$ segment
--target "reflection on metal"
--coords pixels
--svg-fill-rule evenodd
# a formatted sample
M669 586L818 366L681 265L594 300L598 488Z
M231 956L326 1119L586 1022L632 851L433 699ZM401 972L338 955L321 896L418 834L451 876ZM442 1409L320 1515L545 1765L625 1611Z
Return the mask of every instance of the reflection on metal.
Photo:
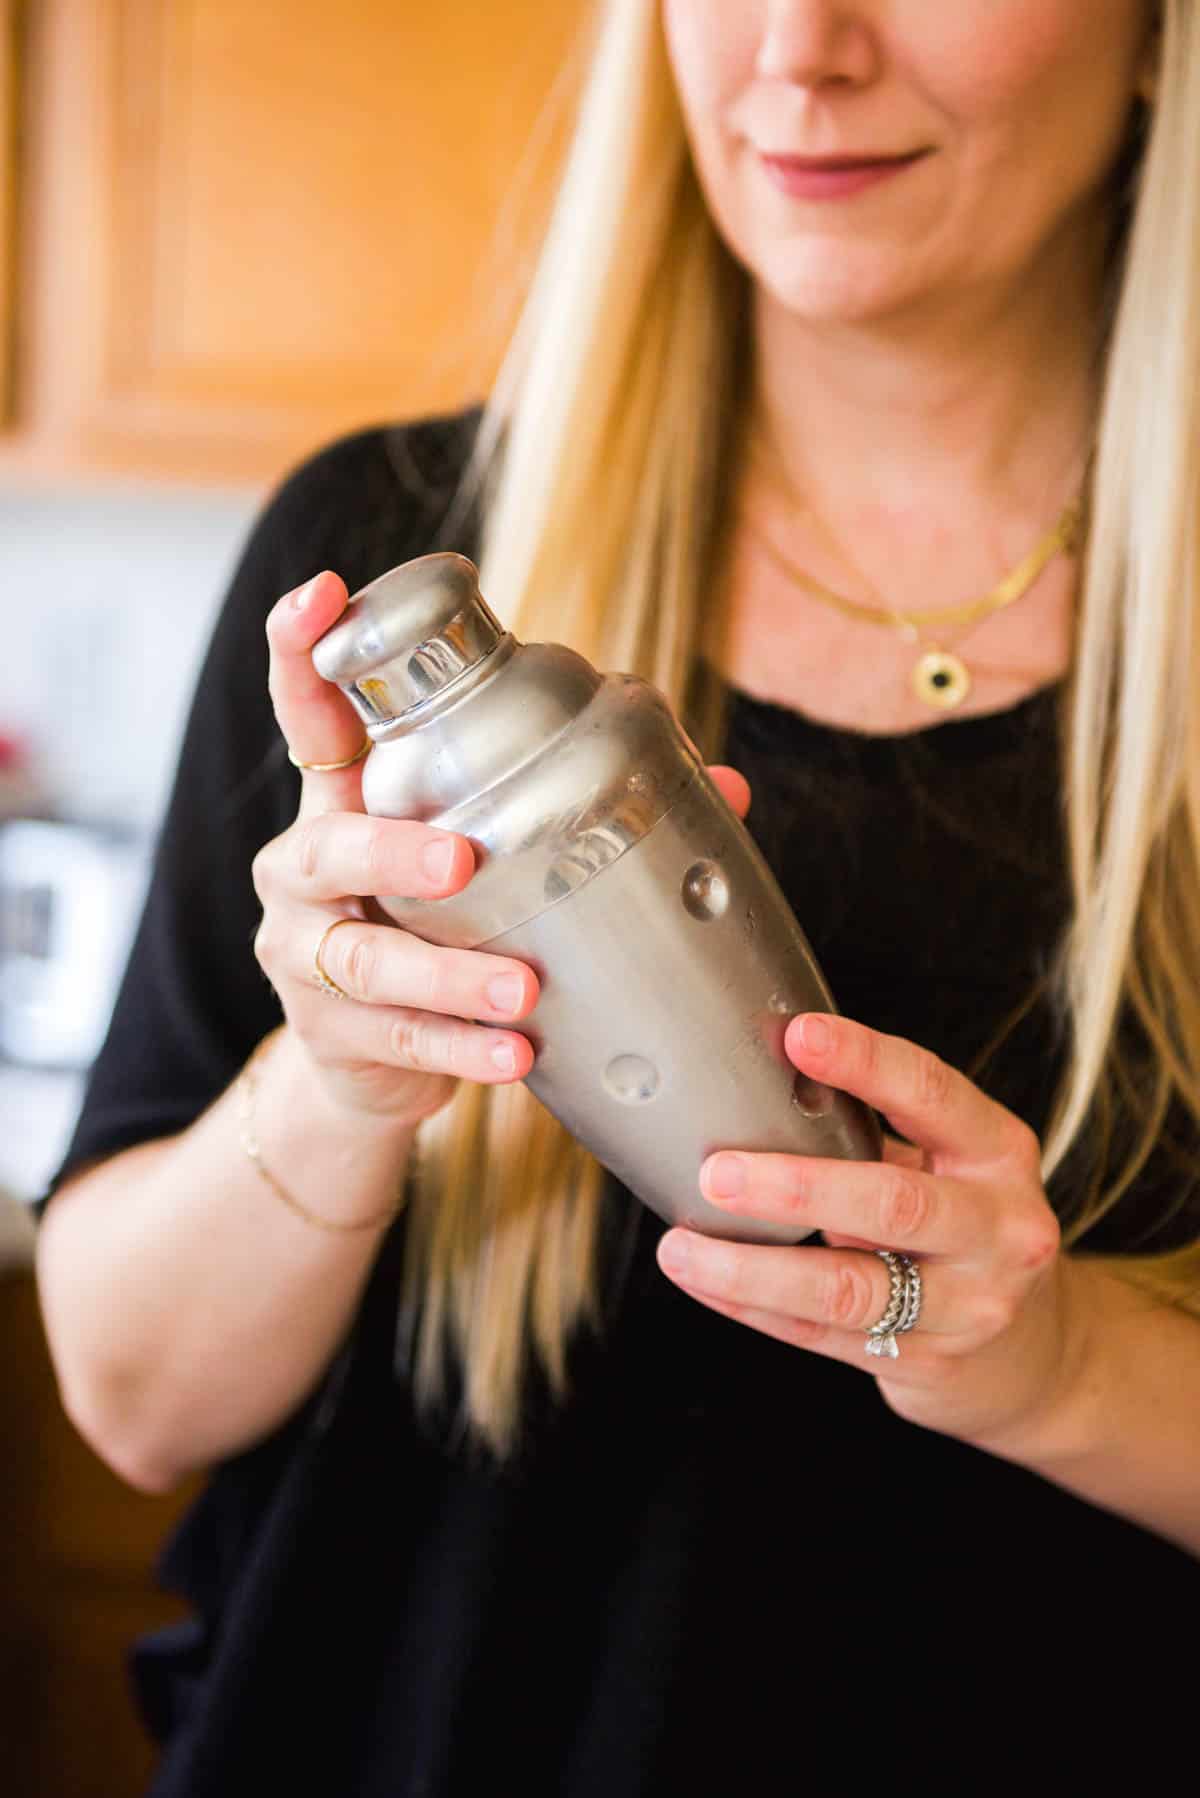
M605 1068L603 1077L606 1088L614 1097L626 1104L643 1104L654 1098L660 1088L660 1077L653 1063L645 1057L635 1054L623 1054L611 1060Z
M729 905L729 886L717 863L704 859L694 863L686 870L682 883L682 902L691 916L702 922L723 916Z
M576 819L561 831L566 844L547 869L544 884L544 898L550 905L574 891L608 867L643 837L654 822L650 809L639 796L631 801L617 800L605 822L581 827Z

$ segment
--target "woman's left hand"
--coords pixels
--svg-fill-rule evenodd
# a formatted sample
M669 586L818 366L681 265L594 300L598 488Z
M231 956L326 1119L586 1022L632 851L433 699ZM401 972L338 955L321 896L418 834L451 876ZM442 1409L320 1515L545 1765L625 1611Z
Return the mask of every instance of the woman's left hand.
M939 1057L906 1039L878 1032L845 1016L809 1013L790 1020L784 1040L790 1062L809 1077L857 1096L879 1110L909 1142L885 1135L883 1160L866 1162L772 1153L714 1153L701 1169L701 1193L724 1211L822 1231L827 1246L745 1244L677 1228L664 1232L658 1251L662 1271L699 1302L780 1341L842 1361L876 1378L890 1408L913 1423L1002 1452L1058 1403L1074 1373L1079 1264L1060 1254L1060 1230L1041 1183L1039 1141L1029 1126ZM873 1251L884 1247L918 1260L924 1289L917 1326L900 1337L897 1360L867 1357L865 1332L886 1310L891 1289L887 1264ZM719 1193L713 1175L731 1160L741 1167L745 1184L735 1196ZM810 1020L824 1024L825 1046L809 1030Z

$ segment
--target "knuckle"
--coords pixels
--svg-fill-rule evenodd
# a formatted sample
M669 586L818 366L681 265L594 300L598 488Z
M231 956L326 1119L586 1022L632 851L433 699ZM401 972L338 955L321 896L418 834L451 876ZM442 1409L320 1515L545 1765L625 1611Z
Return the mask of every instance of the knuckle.
M391 834L385 821L377 820L371 823L367 831L363 850L364 872L367 884L364 890L371 894L386 893L395 882L395 858Z
M280 658L283 652L283 647L278 639L278 632L274 635L268 630L269 659L267 677L267 690L277 722L282 726L285 703L288 696L286 675Z
M1018 1267L1024 1272L1034 1272L1048 1265L1061 1250L1061 1226L1055 1215L1047 1207L1036 1214L1016 1220L1012 1227L1011 1252Z
M998 1292L986 1292L977 1296L971 1307L971 1318L974 1336L983 1340L989 1340L1002 1334L1011 1328L1016 1319L1019 1307L1015 1295Z
M264 844L255 854L251 863L251 878L256 895L262 900L269 883L273 861L270 844Z
M272 648L278 647L281 621L280 614L280 604L278 599L267 614L265 622L265 632L268 642Z
M1062 1247L1062 1230L1058 1219L1051 1214L1040 1221L1033 1239L1028 1247L1026 1265L1030 1269L1039 1269L1048 1265L1059 1257Z
M412 981L419 1003L427 1009L441 1013L448 1009L453 985L453 964L445 952L425 943L420 939L410 937L408 947L412 953L411 966Z
M457 1076L467 1071L471 1058L471 1035L464 1026L455 1024L444 1024L439 1027L440 1050L439 1069Z
M882 1235L886 1241L905 1241L919 1234L928 1223L931 1203L928 1188L912 1171L897 1166L886 1181L880 1196L880 1222Z
M785 1165L781 1171L779 1198L784 1207L794 1216L802 1217L812 1209L814 1198L811 1181L805 1177L803 1170L789 1163Z
M429 1020L421 1014L405 1013L393 1021L388 1034L389 1052L400 1065L418 1071L432 1071L433 1043Z
M1022 1119L1014 1115L1012 1120L1013 1126L1013 1158L1020 1165L1032 1171L1040 1178L1041 1156L1041 1144L1037 1133Z
M338 931L333 935L351 938L340 947L341 963L339 971L333 976L344 989L357 999L367 1000L374 990L378 959L376 944L372 936L366 933Z
M266 913L260 920L253 939L253 950L256 960L264 970L269 968L274 957L274 933L268 925Z
M889 1411L903 1422L920 1425L923 1415L923 1405L927 1400L924 1390L901 1386L895 1381L884 1380L879 1382L880 1394Z
M324 821L321 815L296 822L293 846L296 870L300 881L307 885L316 881L323 864L326 833L322 827Z
M872 1321L875 1307L871 1283L864 1269L849 1261L842 1264L826 1278L820 1307L822 1316L826 1321L845 1327L860 1327Z
M946 1107L950 1099L953 1075L950 1065L937 1055L926 1052L918 1058L916 1074L918 1101L923 1109L940 1110Z

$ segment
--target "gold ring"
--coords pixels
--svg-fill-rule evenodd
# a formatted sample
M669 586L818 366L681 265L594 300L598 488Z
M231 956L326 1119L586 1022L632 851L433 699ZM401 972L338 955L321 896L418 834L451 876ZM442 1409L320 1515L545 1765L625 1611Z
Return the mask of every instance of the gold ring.
M372 747L372 740L368 734L360 748L351 756L343 760L327 762L305 762L296 758L289 747L287 751L288 759L297 768L308 771L331 772L350 767L365 757Z
M351 923L357 923L363 921L352 917L343 917L334 920L323 932L314 955L315 984L323 991L332 996L339 998L351 998L326 972L321 963L321 955L327 940L333 931L341 925Z

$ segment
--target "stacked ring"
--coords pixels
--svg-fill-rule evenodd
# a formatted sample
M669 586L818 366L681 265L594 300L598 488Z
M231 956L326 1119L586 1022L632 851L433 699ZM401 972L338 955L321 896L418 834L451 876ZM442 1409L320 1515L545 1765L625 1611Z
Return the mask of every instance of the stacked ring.
M922 1277L919 1263L908 1257L900 1257L905 1263L907 1279L905 1298L905 1308L900 1321L896 1324L894 1334L898 1335L912 1330L919 1318L923 1298Z
M888 1250L876 1251L888 1267L890 1282L889 1300L884 1312L874 1325L867 1327L866 1354L876 1357L897 1358L899 1353L896 1337L913 1329L919 1318L922 1301L922 1279L918 1264L911 1257Z
M346 998L351 997L327 973L322 964L321 957L326 942L332 932L341 925L362 921L356 918L345 917L334 920L323 932L314 954L314 982L324 993L337 998Z

